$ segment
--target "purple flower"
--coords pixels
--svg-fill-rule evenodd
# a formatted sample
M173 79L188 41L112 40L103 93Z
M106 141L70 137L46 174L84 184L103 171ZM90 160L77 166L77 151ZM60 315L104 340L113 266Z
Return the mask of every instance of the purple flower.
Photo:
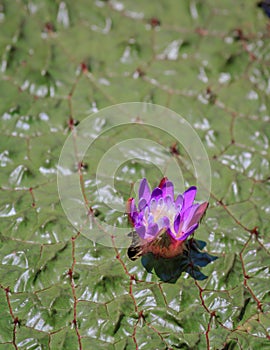
M135 199L131 197L128 201L127 208L129 218L137 233L141 241L141 245L146 246L145 253L150 251L159 255L168 257L173 256L182 252L179 248L182 244L197 228L202 217L208 206L208 201L198 205L193 203L196 195L197 189L193 186L186 190L183 194L179 194L175 200L174 193L174 184L166 178L163 178L158 186L152 192L146 179L145 178L140 181L139 194L138 209L135 203ZM160 245L161 240L160 237L163 237L162 243ZM158 241L158 245L154 243Z

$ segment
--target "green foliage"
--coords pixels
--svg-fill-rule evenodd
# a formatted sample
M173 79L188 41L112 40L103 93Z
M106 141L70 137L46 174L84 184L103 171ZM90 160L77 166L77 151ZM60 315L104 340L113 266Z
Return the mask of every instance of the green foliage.
M269 24L261 9L252 1L187 0L137 1L92 0L82 1L1 0L0 5L0 88L1 92L0 109L0 192L0 349L103 349L110 350L139 349L265 349L269 347L270 332L269 235L269 160ZM151 102L169 107L186 118L199 134L210 158L212 173L212 188L209 209L195 237L207 242L207 251L220 258L203 269L208 278L202 281L195 281L184 272L175 284L162 283L155 274L148 274L138 261L129 262L125 249L117 250L95 244L74 229L63 212L58 196L56 177L58 159L64 142L73 124L82 120L92 111L117 103L130 101ZM83 172L91 204L108 223L120 218L90 189L94 176L90 168L109 147L126 134L132 137L139 133L121 128L99 141L96 154L89 155ZM125 201L130 195L131 184L146 174L152 186L157 185L162 176L159 171L137 159L118 168L115 184L119 194ZM181 166L189 160L184 150L179 149L179 155L170 153L173 140L157 132L150 136L165 148L164 157L176 160ZM188 186L194 181L187 171L185 178ZM148 157L155 163L155 154L149 149Z

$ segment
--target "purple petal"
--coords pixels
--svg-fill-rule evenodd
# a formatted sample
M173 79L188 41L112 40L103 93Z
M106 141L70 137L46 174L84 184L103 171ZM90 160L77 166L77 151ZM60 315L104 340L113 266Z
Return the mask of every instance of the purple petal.
M190 207L193 203L194 200L196 196L197 188L195 186L191 186L187 191L185 191L183 195L184 199L183 204L182 211L184 211Z
M186 231L191 225L192 220L195 213L199 206L199 204L196 204L191 206L182 213L182 231Z
M139 188L139 199L145 198L144 199L148 202L150 199L150 195L151 191L148 183L145 177L143 180L142 178Z
M157 187L157 188L154 189L151 195L151 198L153 198L157 199L162 196L162 191L161 189Z
M148 220L149 214L149 207L147 204L144 209L144 217L147 221Z
M197 229L198 225L199 224L196 224L192 225L190 228L189 226L189 230L185 232L184 233L181 237L178 238L178 240L186 240L188 236L189 236Z
M152 213L150 211L148 218L147 219L148 225L153 223L154 221L154 217Z
M146 236L150 236L154 237L158 232L159 229L157 224L155 223L153 224L148 226L147 233L146 231Z
M135 228L136 227L143 225L144 218L144 214L143 212L139 212L135 217L135 222L134 220L135 224Z
M146 231L145 226L142 225L142 226L135 227L135 229L138 234L141 238L144 238L145 234Z
M170 221L168 217L166 216L163 217L158 220L158 224L159 230L166 228L169 228L170 226Z
M137 222L138 214L138 212L134 212L132 216L130 216L131 220L133 223Z
M159 207L163 207L164 205L164 201L163 197L160 197L158 200L157 204Z
M152 212L156 210L157 206L157 202L155 198L152 198L150 202L150 211Z
M182 195L180 194L179 194L176 199L175 204L176 209L178 206L181 207L182 207L184 199Z
M173 201L171 197L170 196L166 196L168 197L165 197L164 201L168 208L169 209L172 205Z
M208 202L204 202L197 207L195 212L192 217L189 223L189 226L191 226L199 222L204 214L207 208L209 203Z
M183 212L182 211L182 215L183 221L187 221L191 219L194 214L199 207L199 204L197 203L195 204L194 204L189 207Z
M142 198L139 200L138 207L140 211L145 208L145 207L147 204L147 202L145 198Z
M172 182L170 181L166 181L162 187L163 198L164 197L170 196L174 201L174 186Z
M177 236L178 230L179 232L179 227L181 219L181 217L180 212L176 217L174 221L174 230Z

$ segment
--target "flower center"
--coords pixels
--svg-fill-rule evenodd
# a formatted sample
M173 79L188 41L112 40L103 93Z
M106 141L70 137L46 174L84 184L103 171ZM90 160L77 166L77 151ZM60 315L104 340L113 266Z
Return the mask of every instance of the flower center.
M173 225L175 217L177 213L174 202L172 201L171 197L166 197L165 199L161 198L160 197L157 201L155 198L151 199L149 206L146 207L144 211L144 224L147 228L149 224L153 224L156 223L160 229L164 228L165 220L166 220L167 223L169 220L169 225L172 230L173 226ZM168 218L166 219L164 220L164 218Z

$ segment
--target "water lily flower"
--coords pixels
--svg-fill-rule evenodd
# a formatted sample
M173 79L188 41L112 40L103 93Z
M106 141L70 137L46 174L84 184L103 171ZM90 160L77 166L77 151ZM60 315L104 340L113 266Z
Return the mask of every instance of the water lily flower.
M200 221L208 206L208 201L201 204L193 203L196 196L197 189L194 185L188 189L182 194L179 194L175 199L173 183L166 178L162 179L158 187L151 191L150 186L145 178L141 180L139 188L139 198L137 206L136 206L134 197L129 199L127 205L127 211L129 219L137 234L137 245L133 244L134 257L149 253L165 258L169 258L174 257L182 253L185 247L184 241L197 229Z

